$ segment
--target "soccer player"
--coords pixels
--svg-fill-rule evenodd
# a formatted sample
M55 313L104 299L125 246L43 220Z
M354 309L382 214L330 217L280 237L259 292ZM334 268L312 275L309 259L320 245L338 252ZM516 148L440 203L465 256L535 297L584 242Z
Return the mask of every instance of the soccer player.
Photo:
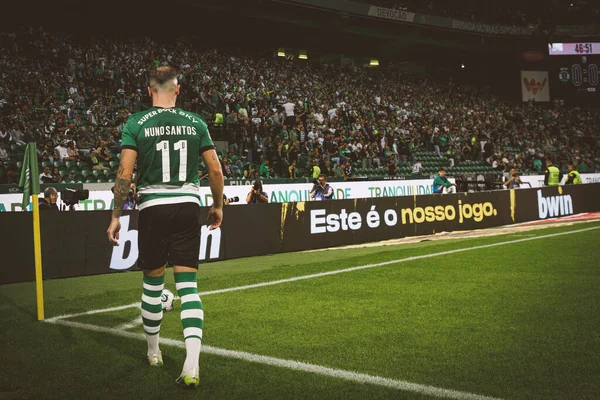
M147 355L150 366L161 366L163 362L159 346L159 335L162 316L161 294L164 287L165 266L169 262L173 267L177 291L181 299L181 318L187 354L180 377L176 381L188 387L196 387L199 382L199 357L202 337L203 321L202 305L197 288L197 272L201 231L198 171L200 154L207 168L214 203L208 214L211 230L218 228L222 223L223 191L224 182L220 163L205 122L197 115L175 107L180 88L175 70L168 66L161 66L152 71L149 82L148 92L152 99L153 107L130 117L124 127L122 134L122 148L120 165L114 188L114 208L111 222L107 230L108 238L112 244L118 246L120 223L119 219L129 192L134 166L137 160L137 178L139 218L139 252L138 265L143 271L142 319L148 347Z

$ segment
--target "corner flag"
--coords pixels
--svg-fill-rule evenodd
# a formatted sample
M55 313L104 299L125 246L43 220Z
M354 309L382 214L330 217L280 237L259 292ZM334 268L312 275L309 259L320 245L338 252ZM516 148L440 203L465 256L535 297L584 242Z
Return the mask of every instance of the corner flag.
M42 271L41 248L40 221L38 199L38 195L40 191L38 162L37 161L36 143L29 143L26 148L23 163L19 186L23 188L23 197L22 206L25 211L29 203L30 194L32 197L34 253L37 307L37 316L39 321L44 320L44 299L43 294Z
M30 200L30 195L35 195L39 194L40 190L39 177L38 179L39 172L37 160L36 143L29 143L26 148L23 163L20 179L19 186L23 188L23 197L22 206L26 210Z

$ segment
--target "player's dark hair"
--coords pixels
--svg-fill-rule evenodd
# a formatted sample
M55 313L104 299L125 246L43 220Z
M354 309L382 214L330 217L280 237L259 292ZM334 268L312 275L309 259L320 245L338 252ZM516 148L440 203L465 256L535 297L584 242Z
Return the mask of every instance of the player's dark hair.
M438 169L438 172L443 172L441 171L445 172L446 171L445 168L441 167Z
M177 72L174 67L168 66L163 66L155 68L151 72L149 82L150 86L157 85L161 86L177 78Z

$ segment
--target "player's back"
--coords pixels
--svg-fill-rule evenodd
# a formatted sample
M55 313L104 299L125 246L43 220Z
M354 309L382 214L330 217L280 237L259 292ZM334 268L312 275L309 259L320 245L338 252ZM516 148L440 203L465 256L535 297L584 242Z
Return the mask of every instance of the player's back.
M123 130L122 141L122 147L135 149L137 153L137 180L139 210L154 205L173 204L191 202L200 203L198 180L199 155L205 150L214 148L206 124L199 115L176 108L168 108L152 107L145 111L132 115L127 122Z

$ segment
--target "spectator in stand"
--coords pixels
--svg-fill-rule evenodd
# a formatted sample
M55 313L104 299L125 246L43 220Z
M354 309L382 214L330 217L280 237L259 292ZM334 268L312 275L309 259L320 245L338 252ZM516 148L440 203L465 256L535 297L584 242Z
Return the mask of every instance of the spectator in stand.
M412 166L412 174L415 175L422 175L423 173L423 169L421 161L418 158L415 163Z
M386 164L386 166L388 170L388 175L391 176L396 176L398 172L397 164L396 163L395 154L391 154Z
M312 161L312 166L310 170L310 175L313 179L317 179L321 173L321 170L318 164L318 162L316 159Z
M7 151L5 149L5 143L2 141L0 141L0 165L1 165L9 161L9 159Z
M295 105L292 101L289 101L282 105L285 111L285 123L288 127L292 127L296 126Z
M223 173L224 177L227 178L227 179L232 177L232 173L231 169L229 165L228 158L227 156L224 156L221 161L221 166Z
M39 182L40 184L44 184L53 183L54 179L51 173L51 171L50 167L46 166L47 167L44 167L42 172L39 176Z
M291 165L288 168L288 177L291 179L295 179L297 178L296 169L296 161L292 161Z
M266 159L265 159L259 168L259 175L264 178L270 178L272 173L272 169L270 166L270 160Z
M250 163L248 163L245 168L243 173L243 177L246 179L249 179L253 177L253 174L254 172Z
M444 168L439 168L438 175L434 178L433 187L433 193L438 194L451 194L456 193L456 184L450 183L446 176L446 172Z
M58 160L64 162L68 161L72 161L74 160L69 157L68 151L65 145L65 141L61 139L59 142L58 146L55 147L55 155Z
M58 167L54 167L52 170L52 183L60 183L61 181L60 171Z
M80 156L78 151L75 146L75 142L74 141L70 141L67 146L67 149L69 161L80 161Z

